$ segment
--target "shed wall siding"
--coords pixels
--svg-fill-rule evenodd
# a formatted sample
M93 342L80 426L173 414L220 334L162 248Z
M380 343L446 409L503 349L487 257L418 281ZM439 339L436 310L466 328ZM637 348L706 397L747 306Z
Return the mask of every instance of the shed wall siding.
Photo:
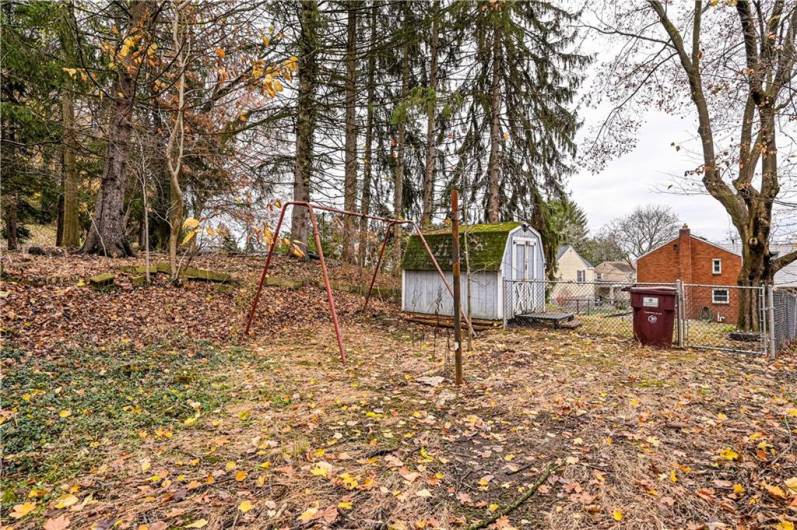
M402 311L453 316L453 299L442 282L436 271L404 271L404 286ZM471 284L473 288L471 303L471 317L479 319L501 320L502 316L499 303L499 272L478 272L471 275ZM461 278L462 308L466 311L468 295L466 275L463 270ZM451 272L444 272L449 285L453 285L453 277Z

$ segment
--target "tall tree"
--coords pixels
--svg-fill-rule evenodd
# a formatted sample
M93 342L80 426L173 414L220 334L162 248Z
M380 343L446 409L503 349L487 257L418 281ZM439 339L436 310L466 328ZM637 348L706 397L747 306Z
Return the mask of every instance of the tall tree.
M797 259L797 251L774 258L769 249L773 205L782 189L779 168L786 154L778 147L783 120L792 112L795 96L792 84L795 76L797 27L797 3L783 0L712 2L695 1L691 6L672 10L670 4L655 0L640 0L605 12L596 26L600 32L623 40L622 53L612 61L617 67L605 86L615 103L612 113L600 133L611 137L613 125L653 101L666 111L685 113L696 119L702 162L693 173L701 178L703 189L723 206L740 236L743 260L738 283L747 286L770 282L777 271ZM752 297L741 296L738 325L743 328L757 328L759 312ZM613 151L602 149L599 154Z
M436 152L436 138L438 71L439 37L439 32L441 13L440 0L436 0L432 3L431 12L431 31L429 41L429 51L430 57L428 86L430 95L427 105L426 151L425 168L422 186L423 190L421 217L421 223L424 227L430 224L434 213L434 192Z
M66 247L78 247L80 243L79 209L78 198L78 174L76 164L77 136L75 130L75 111L74 107L75 85L74 79L76 74L77 63L75 47L75 32L73 28L74 17L72 1L61 4L61 18L59 26L59 35L63 58L64 67L66 71L61 97L62 109L62 170L63 206L62 227L60 244Z
M317 0L302 0L299 9L300 32L298 44L299 56L298 75L299 81L297 102L295 164L293 190L293 201L309 201L313 162L313 138L316 119L316 87L319 67L318 59L320 15ZM306 245L308 237L308 217L306 209L294 207L292 211L292 237Z
M371 204L371 194L373 159L373 142L375 121L376 89L377 39L377 20L378 6L377 2L372 0L369 12L369 43L366 86L366 121L365 140L363 160L363 175L361 205L360 212L366 215L370 214ZM368 219L364 217L360 219L360 233L358 255L358 262L360 266L365 266L368 243Z
M358 135L356 119L357 110L356 105L357 91L357 53L358 13L362 7L362 3L357 0L347 2L347 38L345 55L346 60L345 101L345 167L344 190L344 209L348 211L356 210L357 192L357 141ZM354 260L355 220L352 216L345 216L344 221L343 248L343 259L350 262Z
M111 99L105 160L100 189L92 222L85 242L82 248L83 252L115 257L132 255L133 251L127 239L124 207L128 176L127 167L130 155L130 141L133 124L133 117L138 81L151 40L148 33L158 6L145 0L133 0L129 6L120 6L116 11L118 27L123 28L120 41L114 56L115 78L109 95Z
M489 223L514 218L538 218L542 224L536 228L544 231L541 215L549 209L540 206L547 197L562 196L564 178L571 172L576 146L573 138L580 124L571 106L583 76L579 69L589 62L589 58L574 51L576 34L572 27L578 15L547 1L523 2L518 1L456 3L454 11L461 27L471 32L472 46L463 48L475 50L475 61L459 90L468 101L461 122L469 127L456 155L480 175L474 182L482 198L484 217Z
M657 205L648 205L635 208L630 214L612 220L606 228L605 232L610 235L623 250L629 260L636 258L650 251L677 236L680 223L678 216L669 207Z

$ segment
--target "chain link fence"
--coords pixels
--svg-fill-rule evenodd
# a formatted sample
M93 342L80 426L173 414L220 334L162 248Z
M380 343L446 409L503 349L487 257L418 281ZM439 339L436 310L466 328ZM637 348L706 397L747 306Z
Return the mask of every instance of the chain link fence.
M797 340L797 293L780 290L774 290L772 294L773 310L773 324L772 326L774 338L775 350L780 351L788 346Z
M594 335L612 336L634 339L633 312L630 287L672 287L676 294L676 306L674 314L673 346L759 354L778 351L797 338L797 294L775 291L774 296L774 319L767 305L767 290L763 287L744 287L733 285L667 284L647 284L599 281L589 282L534 280L505 280L503 293L504 325L548 325L554 328L567 328Z
M633 314L631 306L630 289L634 284L619 282L582 282L535 280L520 281L506 280L504 291L504 312L506 325L517 324L546 323L556 328L576 328L586 333L598 335L611 335L630 339L634 338L633 329Z

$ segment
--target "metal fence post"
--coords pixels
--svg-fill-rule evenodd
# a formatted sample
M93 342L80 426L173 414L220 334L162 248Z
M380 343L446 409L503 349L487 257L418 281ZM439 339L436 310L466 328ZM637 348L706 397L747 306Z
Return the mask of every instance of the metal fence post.
M773 285L770 284L764 287L766 291L767 306L766 317L768 324L767 328L769 333L768 352L770 358L774 359L777 353L776 348L776 338L774 305L774 292Z
M684 314L684 298L683 283L679 278L676 282L677 310L676 315L677 321L678 343L678 348L684 348L685 340L684 333L685 335Z

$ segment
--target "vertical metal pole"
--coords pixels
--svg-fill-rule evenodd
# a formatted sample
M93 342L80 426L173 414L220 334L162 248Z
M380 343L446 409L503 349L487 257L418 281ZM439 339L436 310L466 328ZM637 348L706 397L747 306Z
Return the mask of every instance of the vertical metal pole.
M259 300L267 273L274 251L276 243L279 237L279 233L284 217L286 209L292 203L288 202L282 206L276 227L272 239L266 259L263 270L261 274L257 290L250 309L244 334L248 336L251 325Z
M677 339L677 344L679 348L683 348L685 343L684 338L684 306L683 283L679 278L676 282L676 294L677 298L676 300L677 306L676 310L677 326L677 330L678 334Z
M340 328L335 306L334 298L329 280L328 273L323 252L318 225L315 214L314 209L308 205L310 217L314 232L314 238L322 269L322 275L326 291L331 314L335 331L340 354L341 361L346 363L346 353L343 345Z
M455 348L455 385L461 385L463 380L462 367L462 353L461 312L460 302L461 294L461 278L459 248L459 228L458 195L457 190L453 189L451 193L452 244L453 296L453 301Z
M770 284L764 287L767 294L767 319L768 324L767 328L769 333L769 356L772 360L777 356L776 346L776 341L774 323L775 325L774 304L774 294L773 285Z
M386 232L385 237L383 240L378 258L371 281L368 289L363 308L363 311L367 309L372 290L379 270L382 262L386 246L395 223L390 222L388 226Z
M416 223L412 223L415 231L422 243L444 285L453 298L453 291L450 285L449 285L441 268L426 240L420 228ZM475 336L475 332L470 319L466 314L462 315L469 328L470 333Z

